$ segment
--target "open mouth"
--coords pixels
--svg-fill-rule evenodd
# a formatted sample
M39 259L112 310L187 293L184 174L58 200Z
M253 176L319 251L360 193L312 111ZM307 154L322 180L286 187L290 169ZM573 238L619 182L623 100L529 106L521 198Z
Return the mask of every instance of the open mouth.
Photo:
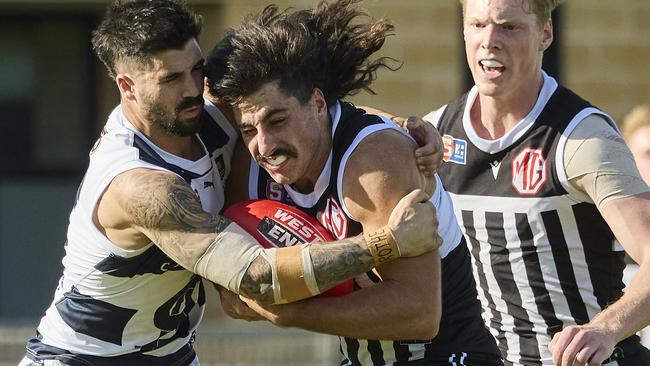
M486 73L490 74L497 73L501 73L505 71L505 66L500 62L496 60L490 59L485 59L478 62L482 70Z
M182 113L191 114L196 114L200 112L202 110L203 106L201 105L197 105L187 108L181 110Z
M279 166L287 160L288 158L287 156L282 154L283 155L276 155L271 157L267 157L264 159L266 163L272 166Z

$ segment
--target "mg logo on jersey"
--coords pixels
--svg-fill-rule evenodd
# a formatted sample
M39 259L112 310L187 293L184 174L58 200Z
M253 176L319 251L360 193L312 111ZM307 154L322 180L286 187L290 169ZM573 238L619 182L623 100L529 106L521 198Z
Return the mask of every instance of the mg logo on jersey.
M317 215L319 220L324 227L338 239L342 239L348 236L348 219L336 200L331 197L329 197L326 204L325 210Z
M546 181L546 177L545 160L541 149L526 148L517 155L513 161L512 166L512 184L518 193L525 195L533 195L538 193Z
M467 142L464 140L455 138L449 135L443 135L442 137L444 150L443 151L443 160L448 162L452 162L457 164L466 165L466 152Z

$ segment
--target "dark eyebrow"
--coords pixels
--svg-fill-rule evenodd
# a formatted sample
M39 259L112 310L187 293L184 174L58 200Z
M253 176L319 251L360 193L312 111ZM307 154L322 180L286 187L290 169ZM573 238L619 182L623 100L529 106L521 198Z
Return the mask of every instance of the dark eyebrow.
M268 111L263 115L262 120L265 121L271 118L276 114L284 112L288 110L287 108L276 108Z
M160 80L164 81L167 80L171 80L178 77L182 75L183 72L171 72L161 76ZM193 70L200 66L202 67L205 63L205 59L201 58L199 61L192 66L192 70Z
M276 108L268 111L262 116L262 121L266 121L271 118L276 114L284 112L288 110L287 108ZM239 127L242 128L252 126L252 124L243 122L239 124Z
M160 79L162 81L172 80L182 75L182 72L170 72L161 76Z

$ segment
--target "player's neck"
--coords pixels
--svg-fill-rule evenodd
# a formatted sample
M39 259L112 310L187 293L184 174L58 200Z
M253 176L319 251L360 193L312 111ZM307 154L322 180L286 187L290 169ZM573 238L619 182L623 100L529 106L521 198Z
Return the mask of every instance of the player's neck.
M313 192L316 184L326 167L331 150L332 144L331 135L327 134L323 138L319 140L319 144L315 146L316 152L304 175L293 183L292 187L301 193L305 194Z
M479 137L489 140L494 140L502 137L510 131L527 116L534 107L538 98L540 89L538 88L529 88L529 90L496 97L483 95L479 94L473 104L470 113L472 126Z

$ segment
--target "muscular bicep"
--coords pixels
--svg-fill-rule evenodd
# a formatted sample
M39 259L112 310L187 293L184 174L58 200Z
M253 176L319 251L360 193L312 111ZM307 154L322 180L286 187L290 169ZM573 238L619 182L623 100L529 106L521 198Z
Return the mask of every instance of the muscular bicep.
M401 198L413 189L420 188L432 192L435 187L425 187L431 182L419 172L412 154L415 145L396 131L384 131L368 136L351 156L345 171L343 186L346 206L355 219L362 223L364 233L369 233L385 225L393 209ZM439 252L435 250L413 258L400 258L375 269L382 280L381 288L400 299L401 308L385 308L380 317L384 319L395 319L407 315L399 321L408 324L426 324L425 335L437 328L441 310L440 283L440 263Z
M214 240L217 234L230 224L230 221L220 216L210 214L204 211L198 198L189 185L179 177L171 173L146 169L135 169L121 174L115 178L106 191L103 198L113 202L118 206L125 226L145 236L171 258L184 267L191 270L196 262Z
M421 188L433 193L435 181L426 177L418 170L415 159L413 155L414 143L402 134L394 130L383 130L372 134L362 141L352 153L346 164L343 176L342 194L346 207L355 220L360 222L363 226L364 232L369 232L386 224L391 212L401 198L414 189Z
M650 235L650 192L646 192L635 195L609 200L599 208L602 215L618 240L623 246L628 254L638 263L642 263L650 260L650 243L647 242Z

